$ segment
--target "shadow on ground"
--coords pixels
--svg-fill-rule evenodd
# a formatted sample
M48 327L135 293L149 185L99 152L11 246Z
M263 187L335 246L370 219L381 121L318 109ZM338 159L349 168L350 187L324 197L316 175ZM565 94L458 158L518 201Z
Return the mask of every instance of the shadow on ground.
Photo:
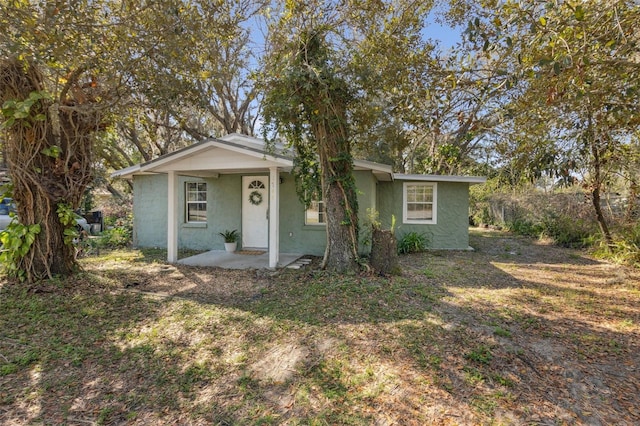
M6 283L0 291L0 418L4 423L203 424L270 424L295 423L360 424L632 424L640 422L639 355L640 293L638 271L595 261L578 252L547 246L499 232L472 232L473 252L432 252L402 257L404 274L400 277L338 276L309 268L301 271L235 271L167 265L158 260L94 265L84 275L91 285L44 289L36 294Z

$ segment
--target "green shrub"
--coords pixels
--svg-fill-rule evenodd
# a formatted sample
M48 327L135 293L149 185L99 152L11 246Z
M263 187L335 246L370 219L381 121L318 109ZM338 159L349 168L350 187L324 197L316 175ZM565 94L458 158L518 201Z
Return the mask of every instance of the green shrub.
M101 234L99 240L99 246L106 248L120 248L129 246L132 241L133 229L132 220L132 216L130 215L124 218L119 218L113 221L113 225L108 226Z
M580 218L575 218L562 214L558 214L552 211L544 211L539 219L523 218L518 218L506 224L506 228L510 231L520 235L539 238L546 237L553 239L555 244L562 246L575 248L586 247L590 245L590 237L598 232L592 224Z
M506 229L514 233L521 235L534 237L538 237L542 233L543 229L539 223L535 223L528 219L522 218L518 218L510 222L505 223Z
M425 251L428 245L428 238L425 233L420 233L413 231L406 233L398 240L398 253L403 254L419 252Z
M556 244L561 246L578 248L587 246L590 236L598 232L583 220L579 218L570 217L565 215L559 215L552 212L545 212L541 225L541 236L547 236L553 239Z
M596 257L609 260L617 263L630 265L640 267L640 223L635 224L630 224L617 229L614 238L613 244L609 247L599 234L594 234L590 239L590 244L593 248L592 252Z

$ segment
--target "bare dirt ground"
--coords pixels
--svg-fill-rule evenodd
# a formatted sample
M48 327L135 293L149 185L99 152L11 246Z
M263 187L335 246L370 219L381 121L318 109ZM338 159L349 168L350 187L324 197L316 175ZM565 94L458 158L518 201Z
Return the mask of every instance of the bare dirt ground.
M53 283L31 289L25 294L13 286L0 283L0 424L291 424L462 425L489 424L522 425L640 425L640 270L598 261L582 253L497 231L472 229L471 244L476 251L440 251L401 256L402 277L362 275L341 277L315 270L314 265L298 271L237 271L170 265L126 253L84 260L85 275L61 289Z

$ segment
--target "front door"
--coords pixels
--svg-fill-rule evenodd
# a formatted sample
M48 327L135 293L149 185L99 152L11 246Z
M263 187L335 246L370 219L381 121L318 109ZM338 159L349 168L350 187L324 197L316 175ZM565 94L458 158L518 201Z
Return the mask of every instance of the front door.
M250 248L268 248L268 208L269 204L268 189L268 185L269 181L268 176L244 176L242 180L243 187L242 218L242 246Z

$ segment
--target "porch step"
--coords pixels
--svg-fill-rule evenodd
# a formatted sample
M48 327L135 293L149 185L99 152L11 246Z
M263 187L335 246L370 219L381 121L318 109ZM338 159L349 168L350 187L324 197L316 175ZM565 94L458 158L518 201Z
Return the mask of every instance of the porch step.
M301 258L286 266L286 268L291 269L299 269L304 266L309 264L312 262L311 259Z

